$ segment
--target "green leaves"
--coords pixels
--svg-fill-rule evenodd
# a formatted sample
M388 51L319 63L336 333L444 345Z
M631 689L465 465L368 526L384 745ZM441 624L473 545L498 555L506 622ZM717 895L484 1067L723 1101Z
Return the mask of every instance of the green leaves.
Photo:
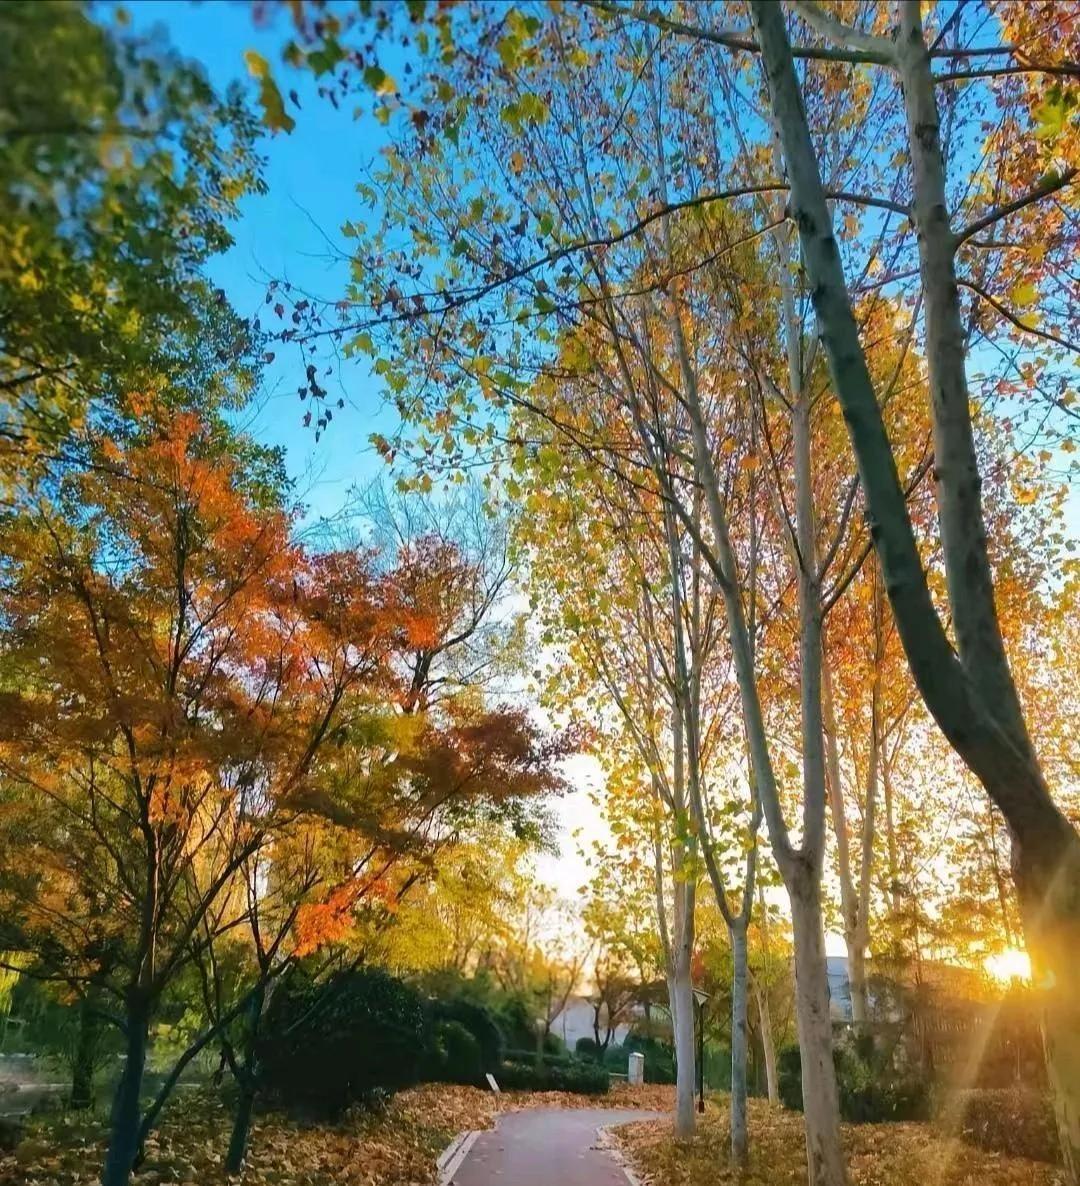
M363 77L365 84L378 95L386 95L395 93L398 89L396 82L379 65L371 65L364 70Z
M259 102L263 110L263 123L273 131L291 132L295 126L295 121L285 110L283 97L271 74L269 66L265 58L254 50L246 50L244 56L249 72L259 83Z
M1045 100L1033 109L1036 120L1035 136L1040 140L1049 142L1057 139L1065 130L1077 104L1077 97L1073 90L1064 91L1058 83L1048 89Z
M0 4L0 72L4 94L0 109L0 309L0 422L10 443L0 459L0 488L26 479L30 457L54 456L94 408L133 424L151 401L210 409L241 404L253 385L258 347L251 332L201 273L205 261L231 244L229 229L239 198L262 188L254 145L263 132L255 115L236 93L219 99L201 71L182 60L160 40L92 20L80 5Z
M540 96L532 93L525 93L503 107L500 113L501 118L515 133L520 135L528 124L542 125L548 119L549 113L548 106Z

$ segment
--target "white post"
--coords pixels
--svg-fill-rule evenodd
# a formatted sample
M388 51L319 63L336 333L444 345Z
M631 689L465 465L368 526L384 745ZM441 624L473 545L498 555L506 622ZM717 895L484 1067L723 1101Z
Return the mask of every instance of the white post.
M628 1082L630 1086L639 1086L643 1085L644 1077L644 1054L637 1052L629 1054L628 1063Z

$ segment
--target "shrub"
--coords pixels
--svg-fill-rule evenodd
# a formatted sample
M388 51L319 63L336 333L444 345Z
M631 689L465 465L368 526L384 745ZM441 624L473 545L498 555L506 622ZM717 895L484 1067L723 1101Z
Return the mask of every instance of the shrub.
M871 1123L926 1119L929 1113L929 1093L925 1082L910 1076L897 1075L890 1067L861 1057L858 1051L865 1048L836 1045L833 1052L841 1118L852 1123ZM778 1092L784 1107L802 1111L801 1055L797 1045L783 1048L778 1057Z
M476 1086L483 1085L485 1068L481 1046L475 1035L461 1022L453 1020L443 1020L435 1023L431 1033L427 1066L427 1077L441 1081Z
M259 1050L260 1086L274 1102L286 1108L335 1117L352 1105L373 1106L385 1099L387 1094L418 1081L425 1045L425 1015L420 997L413 989L377 968L341 972L319 985L301 972L288 976L277 988L270 1001Z
M598 1061L601 1053L600 1049L594 1038L585 1036L578 1039L575 1044L575 1055L580 1058L592 1061Z
M429 1014L434 1029L444 1022L454 1022L465 1028L474 1038L479 1048L481 1071L494 1071L502 1062L504 1054L504 1042L502 1033L492 1011L483 1005L461 998L434 1000L429 1003Z
M509 1062L502 1066L496 1076L500 1087L509 1090L542 1091L556 1091L597 1096L608 1091L611 1077L606 1069L593 1063L570 1060L562 1063L545 1063L539 1067L529 1063Z
M537 1057L535 1049L522 1049L507 1050L505 1057L506 1062L518 1064L534 1065ZM563 1066L571 1064L575 1061L574 1057L564 1051L555 1052L545 1049L540 1056L544 1065L553 1066Z
M956 1092L948 1098L939 1118L941 1124L973 1144L987 1150L1049 1163L1057 1163L1060 1158L1060 1149L1052 1103L1048 1095L1028 1088L1015 1086L1001 1089L974 1089Z
M802 1111L803 1105L801 1074L801 1057L798 1045L791 1045L781 1049L778 1055L777 1064L778 1093L783 1106L793 1111Z

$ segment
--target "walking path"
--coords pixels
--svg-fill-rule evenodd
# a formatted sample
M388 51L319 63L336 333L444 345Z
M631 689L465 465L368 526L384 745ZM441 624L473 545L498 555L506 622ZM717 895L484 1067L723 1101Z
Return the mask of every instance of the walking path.
M478 1133L456 1169L452 1158L443 1181L452 1186L627 1186L628 1178L619 1161L610 1151L598 1145L598 1129L612 1125L661 1117L661 1113L624 1109L528 1109L501 1115L495 1129Z

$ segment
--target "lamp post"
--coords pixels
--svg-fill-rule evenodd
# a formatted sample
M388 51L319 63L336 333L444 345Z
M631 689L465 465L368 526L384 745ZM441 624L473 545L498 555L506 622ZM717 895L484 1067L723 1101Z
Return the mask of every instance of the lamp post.
M704 1023L706 1002L710 999L709 994L700 989L694 988L693 994L698 1014L698 1056L697 1061L698 1083L698 1112L703 1114L705 1110L704 1095Z

